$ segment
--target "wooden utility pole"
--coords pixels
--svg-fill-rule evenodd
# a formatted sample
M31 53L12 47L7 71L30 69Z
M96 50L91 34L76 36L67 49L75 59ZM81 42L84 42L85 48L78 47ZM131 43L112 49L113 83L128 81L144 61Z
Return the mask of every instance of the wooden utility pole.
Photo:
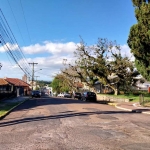
M37 89L37 77L41 77L39 76L35 76L36 78L36 91Z
M33 91L33 87L34 77L34 65L37 65L39 63L33 63L35 62L31 63L28 63L32 65L32 89Z

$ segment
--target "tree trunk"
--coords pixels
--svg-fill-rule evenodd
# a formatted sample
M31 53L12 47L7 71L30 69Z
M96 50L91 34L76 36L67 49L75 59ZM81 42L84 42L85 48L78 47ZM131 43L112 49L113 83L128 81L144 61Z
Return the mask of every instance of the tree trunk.
M118 95L118 89L114 89L114 95Z
M110 89L111 87L114 92L114 95L118 95L118 90L119 92L118 88L111 86L110 85Z

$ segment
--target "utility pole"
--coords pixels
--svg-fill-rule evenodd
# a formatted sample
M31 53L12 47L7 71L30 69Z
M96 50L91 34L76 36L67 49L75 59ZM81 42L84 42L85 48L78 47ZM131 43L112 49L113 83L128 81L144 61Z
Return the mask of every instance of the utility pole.
M37 77L41 77L39 76L35 76L36 78L36 91L37 89Z
M33 91L33 87L34 77L34 65L37 65L39 63L33 63L35 62L31 63L28 63L32 65L32 89Z

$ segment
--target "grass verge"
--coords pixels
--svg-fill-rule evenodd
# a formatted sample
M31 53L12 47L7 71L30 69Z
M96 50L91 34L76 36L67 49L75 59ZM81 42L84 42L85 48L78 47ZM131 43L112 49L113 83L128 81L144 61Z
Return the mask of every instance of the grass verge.
M0 105L0 117L4 116L6 114L10 111L15 107L17 106L21 103L23 102L21 102L7 103L1 102Z

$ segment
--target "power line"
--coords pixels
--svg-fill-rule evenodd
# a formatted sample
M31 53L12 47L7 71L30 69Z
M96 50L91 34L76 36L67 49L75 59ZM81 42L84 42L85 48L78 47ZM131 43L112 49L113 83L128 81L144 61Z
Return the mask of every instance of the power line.
M6 33L7 33L7 35L11 41L11 43L16 43L18 48L18 47L21 53L21 54L19 53L19 55L22 55L21 57L23 57L23 59L25 59L26 63L27 63L27 61L21 49L18 44L16 39L10 28L10 27L3 13L0 8L1 13L6 23L6 25L5 24L3 21L3 18L2 21L7 32ZM12 40L11 36L9 37L9 34L11 33L12 34L12 36L14 38L14 41ZM6 25L8 26L8 29L9 29L10 33L8 31ZM4 30L5 31L5 30ZM14 41L15 41L15 42ZM13 45L13 44L12 45Z
M22 35L17 21L12 8L10 4L9 0L7 0L10 8L15 21L20 34L22 39L23 43L25 43Z
M20 1L20 3L22 10L24 18L27 31L30 42L31 42L31 37L30 36L28 27L25 15L23 7L21 0Z
M19 46L15 37L11 30L5 17L0 8L0 37L2 44L2 45L6 51L9 55L19 67L24 73L29 75L30 76L31 76L29 72L31 72L30 69L30 68L24 55L20 47Z
M8 51L9 49L9 54L13 59L19 67L25 74L26 72L24 70L17 61L16 59L7 45L1 35L0 36L2 44L4 44L7 48Z

